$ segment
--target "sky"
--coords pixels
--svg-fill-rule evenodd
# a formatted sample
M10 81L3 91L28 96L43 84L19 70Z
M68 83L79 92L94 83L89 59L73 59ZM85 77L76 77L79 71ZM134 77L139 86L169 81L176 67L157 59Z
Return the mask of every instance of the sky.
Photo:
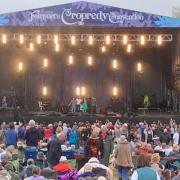
M143 0L94 0L82 0L85 1L92 2L101 4L106 5L122 8L133 10L150 13L158 15L168 16L172 17L172 8L175 7L179 7L180 9L180 0L149 0L151 1ZM25 1L21 0L0 0L1 3L0 8L0 14L12 12L27 10L37 8L51 6L56 5L69 3L73 2L77 2L79 0L29 0Z

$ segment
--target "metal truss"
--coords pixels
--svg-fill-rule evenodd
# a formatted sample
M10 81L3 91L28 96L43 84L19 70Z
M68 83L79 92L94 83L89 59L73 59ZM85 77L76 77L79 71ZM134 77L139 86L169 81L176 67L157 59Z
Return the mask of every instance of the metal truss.
M74 36L76 41L80 41L83 42L89 41L89 37L92 36L94 41L101 42L102 42L106 41L106 37L109 36L111 41L114 42L124 41L123 40L124 34L40 34L42 42L53 41L54 41L54 39L55 35L58 37L58 41L61 42L71 41L71 37ZM147 42L153 42L157 41L159 35L161 35L161 38L162 42L169 42L173 41L173 35L171 34L143 34L144 37ZM136 42L140 41L140 36L141 38L142 34L126 34L129 43L130 42ZM11 40L15 40L19 41L20 37L20 34L18 33L10 33L6 34L7 41ZM34 33L32 34L22 34L24 37L24 41L36 41L37 35L39 35ZM4 34L1 34L1 38L2 36Z

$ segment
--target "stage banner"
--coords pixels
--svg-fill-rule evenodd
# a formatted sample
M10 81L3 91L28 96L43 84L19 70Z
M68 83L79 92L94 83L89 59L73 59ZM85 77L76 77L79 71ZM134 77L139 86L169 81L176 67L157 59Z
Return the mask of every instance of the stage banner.
M180 18L177 18L153 14L142 12L116 7L87 2L81 2L76 2L47 7L21 11L10 13L0 14L0 26L52 26L61 27L65 26L94 27L180 27Z

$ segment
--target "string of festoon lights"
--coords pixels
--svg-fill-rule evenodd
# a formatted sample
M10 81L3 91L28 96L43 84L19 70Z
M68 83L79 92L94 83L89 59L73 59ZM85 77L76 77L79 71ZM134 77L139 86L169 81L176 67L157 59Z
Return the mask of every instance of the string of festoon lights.
M132 45L137 43L141 46L144 46L150 42L156 44L154 45L161 46L165 42L172 42L173 38L172 34L27 34L11 33L6 34L0 34L1 41L3 45L7 45L9 41L14 41L20 44L28 44L28 49L33 52L36 46L45 43L50 43L54 45L54 51L59 53L61 45L65 42L69 43L69 45L74 46L78 46L81 42L85 43L89 46L92 46L97 43L100 44L100 50L103 54L108 50L109 46L114 43L119 44L121 43L126 49L127 54L132 52ZM77 96L85 96L87 91L85 85L81 86L77 86L75 91ZM112 70L119 70L119 61L116 59L112 59ZM87 60L87 66L94 66L94 58L90 55L88 55ZM69 54L67 65L72 66L74 63L74 56ZM44 57L42 65L44 69L47 69L49 64L49 60ZM143 66L141 62L137 62L137 70L140 74L143 70ZM112 95L117 97L118 93L118 87L115 85L112 89ZM24 65L21 60L18 64L18 71L20 72L24 71ZM47 96L48 92L48 87L43 85L42 90L43 96Z

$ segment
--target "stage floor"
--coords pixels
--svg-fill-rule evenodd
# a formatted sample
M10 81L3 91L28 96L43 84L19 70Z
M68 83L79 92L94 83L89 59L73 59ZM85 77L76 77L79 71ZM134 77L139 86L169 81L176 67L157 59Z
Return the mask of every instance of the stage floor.
M145 114L143 113L134 113L134 116L132 117L121 116L121 114L112 113L108 115L102 114L95 114L77 113L71 114L73 113L66 114L62 114L59 112L51 111L47 111L45 112L32 112L24 113L23 117L25 122L27 122L31 119L33 119L38 122L47 124L60 121L65 122L69 124L73 124L75 122L85 122L87 121L91 123L95 122L97 120L105 121L108 119L113 122L114 122L118 119L122 122L132 122L136 123L144 120L149 123L151 123L154 121L160 121L163 123L168 123L171 118L175 119L179 125L180 123L180 113L162 113L150 112ZM10 114L4 114L0 113L0 123L4 122L4 121L8 123L14 121L14 117L12 113Z

